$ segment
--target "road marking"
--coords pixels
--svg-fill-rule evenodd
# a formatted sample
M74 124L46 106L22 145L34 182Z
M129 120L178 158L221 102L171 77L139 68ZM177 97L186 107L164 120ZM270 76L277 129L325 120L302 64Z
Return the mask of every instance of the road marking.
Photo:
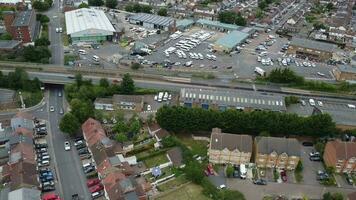
M257 91L255 84L252 84L253 90L256 91Z

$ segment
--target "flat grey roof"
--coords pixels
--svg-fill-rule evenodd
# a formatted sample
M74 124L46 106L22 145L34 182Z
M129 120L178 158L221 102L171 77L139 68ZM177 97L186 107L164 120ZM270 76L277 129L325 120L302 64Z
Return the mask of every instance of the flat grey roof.
M20 45L21 43L20 41L16 40L0 40L0 49L12 49Z
M170 17L167 17L150 14L144 13L140 13L136 14L128 16L129 19L131 20L140 21L142 22L154 24L162 26L168 26L174 23L174 19Z
M35 11L31 10L28 10L26 11L22 11L17 13L14 21L12 25L15 26L28 26L30 22L32 13Z
M211 103L221 105L230 106L238 108L250 108L267 110L278 111L286 111L285 101L283 97L278 95L270 96L272 95L264 95L257 92L240 91L232 90L212 90L204 89L186 88L182 88L180 94L181 101L188 103L189 102L194 103L192 102L206 103L210 104Z
M333 52L337 49L337 45L327 43L323 42L321 42L313 40L306 39L300 38L295 38L293 37L291 42L290 45L297 46L310 49L314 49L327 52Z

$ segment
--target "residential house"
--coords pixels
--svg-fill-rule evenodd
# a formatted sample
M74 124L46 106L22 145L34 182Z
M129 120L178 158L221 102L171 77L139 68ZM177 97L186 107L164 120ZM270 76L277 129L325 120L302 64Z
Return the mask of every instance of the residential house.
M90 118L84 122L82 126L83 136L89 148L95 144L99 141L104 138L106 138L106 134L100 122L92 118Z
M35 153L34 149L33 148L33 144L19 143L11 148L9 160L9 164L16 163L20 161L24 161L29 163L36 164Z
M339 66L333 69L333 73L336 79L336 80L341 81L356 81L356 66L352 65L339 65Z
M0 53L14 53L18 51L22 46L20 41L16 40L0 40Z
M169 136L170 135L168 131L160 127L157 123L154 123L148 126L148 130L150 135L155 137L156 141L159 142L165 137Z
M222 164L228 163L235 164L246 164L250 163L252 152L252 137L248 135L233 134L229 133L225 133L221 132L221 129L217 128L213 128L210 139L210 146L208 150L209 160L211 163Z
M8 200L39 200L41 197L41 191L37 189L33 188L34 189L25 188L22 188L9 192L8 196Z
M4 182L8 182L10 183L10 187L12 191L20 188L37 188L39 185L37 173L37 165L35 164L24 161L21 161L16 163L12 164L5 165L3 169L3 180Z
M185 166L183 162L183 158L182 151L180 147L175 147L167 151L167 156L170 161L174 167L179 168L183 168Z
M96 98L94 102L94 106L96 110L101 110L112 111L114 110L113 106L113 102L112 98Z
M324 150L323 159L326 166L330 167L334 167L338 173L347 173L356 172L356 143L354 142L346 142L337 140L335 141L329 141L326 145Z
M267 137L255 137L255 162L258 167L263 168L277 168L291 170L295 169L300 159L301 149L300 145L297 139L291 138Z

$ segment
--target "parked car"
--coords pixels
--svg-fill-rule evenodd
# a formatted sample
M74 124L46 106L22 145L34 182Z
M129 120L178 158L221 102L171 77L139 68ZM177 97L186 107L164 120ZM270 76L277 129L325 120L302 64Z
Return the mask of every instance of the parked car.
M84 168L84 173L87 174L92 172L96 170L95 169L93 166L89 166L91 167Z
M91 197L92 195L92 199L96 199L103 196L104 194L104 192L103 191L100 191L92 193Z
M42 196L42 200L61 200L59 196L53 193L48 193L46 194L45 194Z
M257 185L267 185L267 182L263 179L256 179L258 180L254 180L253 183Z
M41 175L41 173L51 172L51 169L49 168L41 168L43 169L39 169L38 171Z
M89 188L89 190L92 194L93 193L103 190L103 188L104 188L102 184L97 184L99 185L96 185L92 187Z
M49 181L53 181L54 179L54 177L52 176L44 176L46 177L42 177L40 180L41 183L48 182Z
M41 188L49 186L54 186L54 181L45 181L47 182L43 182L40 184Z
M64 143L64 147L65 151L69 151L71 148L69 141L65 141Z
M46 186L42 188L42 192L48 192L56 190L55 189L55 187L53 186Z
M81 143L81 144L76 145L76 149L78 150L86 147L86 144L85 143Z
M318 152L313 152L315 151L309 153L310 158L311 157L316 156L320 156L320 153Z
M42 153L47 152L47 148L39 148L41 149L36 149L37 154L38 153Z
M311 156L310 159L312 161L321 161L321 157L319 156Z
M317 180L320 181L324 180L329 178L329 174L328 176L327 172L319 170L317 173Z
M49 160L42 160L44 161L40 161L37 163L38 167L42 167L49 166L50 163Z
M90 187L91 187L100 183L100 180L97 178L93 179L87 180L87 186Z
M79 155L89 154L89 152L87 148L81 148L83 149L79 149L78 152Z
M47 148L49 146L46 144L35 144L35 149Z
M287 181L287 177L285 169L284 171L283 169L280 173L281 177L283 182L286 182Z
M353 179L350 174L347 174L346 177L347 182L349 185L353 185L354 184Z

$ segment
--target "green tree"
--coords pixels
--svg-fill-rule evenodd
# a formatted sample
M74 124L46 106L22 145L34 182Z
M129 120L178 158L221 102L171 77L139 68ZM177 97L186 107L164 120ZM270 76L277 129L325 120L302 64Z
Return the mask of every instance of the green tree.
M344 198L342 194L337 192L337 193L330 194L332 193L328 192L326 193L324 193L323 198L323 200L344 200Z
M121 84L121 90L123 94L133 94L135 90L135 87L134 82L130 75L131 74L126 73L123 78Z
M105 5L106 7L114 9L114 7L115 9L118 3L117 0L106 0Z
M193 182L197 184L203 183L202 182L204 177L202 169L202 167L199 163L195 161L191 161L185 166L184 170L187 178Z
M51 56L51 52L50 51L47 47L41 46L37 46L37 47L30 45L25 47L24 46L23 55L26 61L42 63L48 63Z
M229 178L233 177L234 169L232 165L230 164L228 164L226 168L226 176Z
M89 8L89 5L84 2L83 2L77 7L80 8Z
M167 12L167 8L166 8L162 7L164 8L160 8L157 13L158 15L163 16L167 16L168 15Z
M334 7L333 3L328 3L325 7L328 12L329 12L334 9Z
M36 14L36 19L38 22L39 20L41 24L47 24L50 20L48 16L40 13Z
M140 64L135 62L135 64L134 62L131 66L131 69L136 70L137 70L142 67Z
M261 0L258 2L258 6L261 10L265 10L268 5L265 0Z
M12 38L11 34L10 34L7 32L6 32L1 35L0 36L0 40L12 40Z
M49 3L45 1L43 2L36 0L32 3L33 8L39 11L45 11L49 9L51 5L49 4L47 4Z
M167 148L176 146L178 143L177 138L176 138L172 136L166 136L168 137L164 137L161 141L161 145L162 143L163 147Z
M139 120L134 120L130 125L129 131L135 134L139 133L140 129L141 129L141 125Z
M256 10L256 14L255 14L258 19L259 19L263 18L264 14L263 10L259 8Z
M108 80L109 79L104 78L101 78L99 82L100 87L107 88L111 85L110 84Z
M245 18L240 14L242 13L236 13L232 11L222 11L224 12L220 12L218 16L219 21L223 23L234 24L241 26L245 26L246 24L246 22Z
M104 5L104 1L102 0L89 0L88 2L89 6L103 6Z
M94 110L92 106L87 102L84 102L79 99L72 99L70 103L71 109L71 113L77 118L80 123L82 123L90 117L93 117L94 115Z
M129 141L128 140L128 139L126 135L127 134L121 133L119 133L115 135L116 142L117 141L122 143L123 142Z
M48 38L44 37L42 37L35 40L35 44L36 48L38 46L49 46L50 44L50 40L49 42Z
M114 131L118 133L126 133L129 129L129 128L124 121L119 121L113 128Z
M152 13L152 9L153 9L151 6L147 5L142 5L141 8L141 12L146 13Z
M75 82L77 87L80 88L83 83L83 77L80 73L76 73L78 74L75 74Z
M269 132L267 131L264 131L260 132L259 136L263 137L267 137L271 136Z
M80 124L78 120L74 115L70 113L66 113L63 117L60 122L59 127L61 131L70 135L75 135L78 130L79 130L80 126Z
M298 172L301 172L303 169L303 165L301 160L300 159L297 165L295 170Z

